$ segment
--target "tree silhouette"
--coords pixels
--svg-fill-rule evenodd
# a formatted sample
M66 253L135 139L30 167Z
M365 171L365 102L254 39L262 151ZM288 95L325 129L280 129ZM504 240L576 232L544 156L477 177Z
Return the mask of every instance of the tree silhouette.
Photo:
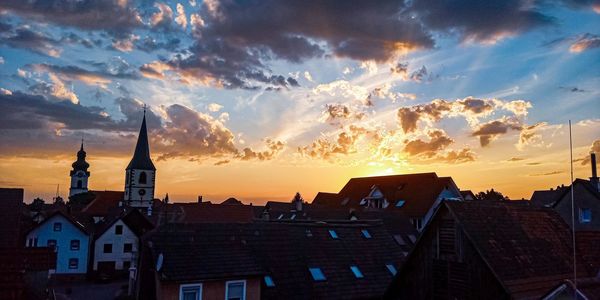
M505 196L500 192L496 191L493 188L484 192L483 191L476 194L475 196L477 200L492 201L498 201L509 200L509 198Z

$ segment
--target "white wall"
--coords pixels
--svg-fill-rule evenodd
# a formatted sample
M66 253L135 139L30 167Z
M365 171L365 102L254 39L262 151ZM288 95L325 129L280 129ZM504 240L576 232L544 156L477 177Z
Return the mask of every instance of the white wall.
M123 270L123 261L131 261L131 266L135 265L135 258L133 253L137 253L138 249L138 238L135 234L122 220L118 220L105 232L95 241L94 248L94 260L93 269L97 271L98 262L105 261L112 261L116 262L115 268L118 270ZM132 245L132 253L124 253L124 244L131 243ZM117 225L123 225L123 230L122 235L115 235L115 229ZM112 244L112 253L104 253L104 244Z

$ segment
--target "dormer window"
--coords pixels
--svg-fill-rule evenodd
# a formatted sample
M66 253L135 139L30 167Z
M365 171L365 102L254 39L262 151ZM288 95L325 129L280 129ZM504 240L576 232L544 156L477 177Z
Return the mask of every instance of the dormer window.
M272 277L267 275L267 276L264 277L265 285L268 287L274 287L275 285L274 281L273 281Z
M326 279L325 275L323 273L320 268L309 268L309 272L310 272L312 277L314 281L325 281Z
M350 266L350 268L356 278L361 279L359 278L364 278L364 276L360 270L357 266Z
M395 266L392 264L386 264L386 267L393 277L394 276L397 274L397 270Z
M332 230L330 230L328 231L332 239L338 239L338 235L337 235L336 231Z
M364 238L365 237L367 239L371 239L372 236L371 235L369 231L365 229L364 229L362 230L361 231L361 232Z

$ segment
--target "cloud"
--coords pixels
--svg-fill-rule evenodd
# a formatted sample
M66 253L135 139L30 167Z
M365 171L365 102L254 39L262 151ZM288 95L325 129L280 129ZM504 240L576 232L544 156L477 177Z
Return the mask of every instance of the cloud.
M494 120L483 124L476 129L471 135L475 137L479 137L481 146L484 147L488 146L491 142L499 136L507 133L509 129L520 131L523 128L519 121L513 118L501 118L503 119Z
M134 34L130 34L125 36L113 39L112 46L115 49L122 52L130 52L134 50L135 43L140 37Z
M521 117L526 116L531 105L529 102L522 100L506 101L495 99L478 99L469 97L462 99L458 99L454 101L449 101L442 99L435 99L428 103L398 108L397 116L401 127L406 134L417 131L419 121L423 121L429 123L437 122L446 117L454 117L461 116L465 118L472 127L478 125L480 119L489 116L495 111L504 110L510 112L516 117Z
M574 86L569 87L567 86L560 86L559 89L570 92L575 93L583 93L588 92L588 90L582 89L578 87Z
M186 28L188 23L187 18L185 12L184 6L182 4L178 3L177 2L176 9L177 13L177 17L175 18L175 22L184 29Z
M80 81L88 85L92 85L105 86L113 80L111 79L136 79L140 78L140 75L136 69L129 65L126 61L119 57L114 57L106 62L89 62L90 65L94 66L97 70L87 70L77 66L71 65L65 66L61 66L49 64L39 64L29 65L30 68L37 72L46 72L55 74L63 80L75 80Z
M600 156L600 140L595 140L590 147L590 152L596 153L597 156ZM590 155L585 155L584 157L580 158L582 166L583 165L585 165L590 164L591 160Z
M520 133L519 138L518 144L516 145L518 149L522 150L525 146L536 145L536 144L543 145L542 137L536 132L539 130L547 127L548 123L544 122L540 122L533 125L523 126Z
M515 35L535 28L555 24L555 18L541 13L534 2L523 0L493 1L495 2L465 0L451 1L423 0L416 0L406 13L422 21L428 29L457 35L464 41L471 41L483 43L493 43L506 37Z
M600 47L600 36L595 34L586 33L576 38L569 48L569 51L573 53L578 53L593 49Z
M449 138L443 130L432 130L427 133L430 141L424 141L420 139L409 140L405 141L405 145L403 151L411 156L422 156L430 158L436 155L438 151L442 150L454 142L451 138Z
M59 25L70 26L86 30L104 30L112 33L116 35L129 32L135 28L139 27L143 24L139 15L136 9L131 7L125 1L101 0L77 1L32 0L28 1L16 0L4 0L0 2L0 10L8 10L26 18L32 18L35 20L43 22L51 22Z
M365 113L359 111L355 111L355 110L346 105L341 104L326 104L325 109L322 114L322 119L327 122L333 123L344 120L352 119L356 120L360 120L365 117Z
M211 103L207 105L207 109L211 112L216 112L220 111L223 107L223 106L217 103Z
M281 141L275 141L267 138L266 142L268 150L257 152L248 147L244 148L240 154L236 157L242 160L252 160L254 159L262 161L267 160L271 160L279 153L284 149L285 144Z
M59 57L62 51L59 47L59 42L51 37L39 32L26 27L15 28L14 32L0 35L0 44L5 44L11 47L26 49L39 54L54 57Z
M154 29L158 29L168 31L172 30L173 22L173 11L169 5L159 2L155 2L154 7L158 10L150 16L150 24Z
M552 171L550 172L541 173L529 174L529 176L548 176L560 174L564 173L564 171Z
M36 94L47 95L51 95L59 99L68 100L75 104L79 104L79 99L75 93L65 86L64 82L60 80L57 76L50 72L49 77L52 83L40 82L30 87L31 91Z
M517 157L512 157L506 161L512 162L525 160L525 158Z
M306 146L298 147L298 152L303 156L313 158L318 158L326 160L329 160L338 155L348 155L356 152L356 144L367 135L371 134L373 133L365 128L353 125L349 126L336 135L333 141L324 137L320 138Z

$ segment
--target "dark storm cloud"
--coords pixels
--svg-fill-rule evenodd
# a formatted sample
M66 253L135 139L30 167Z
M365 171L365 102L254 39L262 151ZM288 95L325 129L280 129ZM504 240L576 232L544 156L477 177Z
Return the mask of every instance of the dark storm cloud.
M90 129L113 130L119 126L110 117L103 113L103 109L99 107L87 107L76 104L69 101L65 101L48 96L36 95L32 95L16 91L10 95L0 94L0 109L3 113L3 117L0 120L0 129L43 129L55 126L51 124L57 124L59 128L71 129L73 130Z
M503 36L521 33L536 27L554 24L556 19L540 12L535 2L522 0L487 1L471 0L444 1L431 0L415 0L407 13L413 14L424 23L426 27L432 30L457 34L464 40L470 40L480 42L494 41Z
M126 61L119 57L115 57L105 62L86 62L95 67L95 70L89 70L73 65L61 66L50 64L42 64L28 65L32 70L53 73L64 79L71 80L79 80L88 83L92 83L96 81L101 81L113 79L130 79L135 80L141 77L137 69L128 64Z
M4 44L14 48L19 48L26 49L39 54L56 57L60 55L59 41L41 32L30 29L26 27L19 27L11 31L12 27L5 30L0 36L0 44Z
M39 21L57 23L55 24L75 27L87 30L106 30L118 34L129 31L142 25L141 20L137 11L127 5L127 1L105 0L87 0L83 1L65 0L31 0L27 1L17 0L4 0L0 2L0 10L7 10L28 18L33 18Z

